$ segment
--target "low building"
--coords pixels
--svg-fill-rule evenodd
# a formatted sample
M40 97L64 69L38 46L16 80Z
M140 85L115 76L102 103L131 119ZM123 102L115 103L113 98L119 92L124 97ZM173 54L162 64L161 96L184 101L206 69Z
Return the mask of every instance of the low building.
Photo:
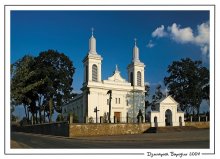
M184 117L184 112L178 109L179 105L171 96L166 96L168 97L163 98L159 101L156 104L155 110L153 111L151 111L150 115L151 123L151 127L156 127L173 126L185 126Z

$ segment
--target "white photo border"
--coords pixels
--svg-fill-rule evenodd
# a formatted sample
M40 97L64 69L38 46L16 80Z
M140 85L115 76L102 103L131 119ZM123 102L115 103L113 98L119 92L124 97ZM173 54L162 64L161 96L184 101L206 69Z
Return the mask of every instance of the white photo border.
M79 11L87 10L85 11L92 10L100 11L103 10L117 10L124 11L122 10L160 11L165 11L180 10L184 11L191 10L205 10L210 12L210 75L210 149L173 149L176 153L193 151L202 152L203 155L210 155L215 154L215 5L4 5L4 19L5 23L4 30L4 39L5 43L4 48L5 72L4 71L5 79L5 87L4 89L5 93L4 120L5 120L4 124L5 130L4 134L5 139L4 144L4 151L6 155L45 155L49 154L64 155L146 155L146 151L157 152L159 150L153 149L86 149L86 153L84 149L56 149L55 151L52 149L28 149L28 151L25 149L11 149L10 146L10 89L10 15L11 11L20 10L36 10L40 11L47 10L81 10ZM170 149L160 149L159 152L166 152Z

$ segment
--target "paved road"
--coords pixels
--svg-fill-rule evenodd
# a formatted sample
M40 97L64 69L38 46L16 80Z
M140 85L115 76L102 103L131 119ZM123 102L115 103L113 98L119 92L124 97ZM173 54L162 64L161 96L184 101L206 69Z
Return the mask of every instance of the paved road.
M75 148L73 149L80 148L139 148L137 149L144 148L196 148L209 148L209 129L193 131L163 133L151 134L146 134L126 135L110 136L88 137L80 137L72 138L52 136L37 134L33 134L17 132L11 132L11 148Z

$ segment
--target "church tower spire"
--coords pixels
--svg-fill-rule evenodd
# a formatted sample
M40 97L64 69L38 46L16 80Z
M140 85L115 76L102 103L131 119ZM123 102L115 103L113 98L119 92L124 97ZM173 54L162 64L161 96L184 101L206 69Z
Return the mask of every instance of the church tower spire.
M96 40L93 34L94 34L94 28L91 28L92 35L90 39L89 40L89 54L97 54L96 49Z
M138 49L136 42L137 44L137 39L136 38L134 39L135 43L133 50L133 60L131 61L136 62L140 62L139 57L139 47Z

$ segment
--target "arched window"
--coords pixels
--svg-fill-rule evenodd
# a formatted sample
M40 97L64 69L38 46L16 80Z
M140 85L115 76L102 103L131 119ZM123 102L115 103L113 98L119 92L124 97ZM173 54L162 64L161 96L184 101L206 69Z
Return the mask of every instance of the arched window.
M179 120L179 122L182 122L182 117L180 115Z
M131 86L135 85L133 83L133 72L130 73L130 78Z
M86 82L88 82L88 66L86 64L85 77Z
M141 72L139 70L137 73L137 85L140 86L141 86Z
M179 126L182 126L182 117L180 115L179 120Z
M157 117L155 115L154 120L154 122L157 122Z
M158 123L156 115L154 118L154 126L157 127L158 127Z
M92 67L92 81L97 81L98 80L98 76L97 78L98 74L97 65L93 64Z

